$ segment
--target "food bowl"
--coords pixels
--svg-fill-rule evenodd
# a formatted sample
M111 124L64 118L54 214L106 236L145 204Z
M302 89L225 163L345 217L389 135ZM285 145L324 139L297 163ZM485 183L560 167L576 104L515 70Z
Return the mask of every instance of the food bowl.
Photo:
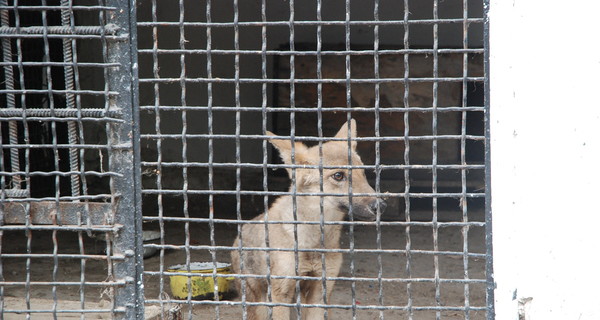
M187 265L183 264L170 266L167 271L172 272L188 274L201 274L205 276L170 275L170 284L172 295L178 299L187 299L191 290L191 299L198 300L203 300L214 299L215 285L215 279L220 300L228 298L232 295L230 290L233 277L223 277L222 275L231 273L230 264L217 262L216 267L217 277L212 277L213 269L216 263L210 262L195 262L190 264L189 271ZM188 277L191 280L188 287Z

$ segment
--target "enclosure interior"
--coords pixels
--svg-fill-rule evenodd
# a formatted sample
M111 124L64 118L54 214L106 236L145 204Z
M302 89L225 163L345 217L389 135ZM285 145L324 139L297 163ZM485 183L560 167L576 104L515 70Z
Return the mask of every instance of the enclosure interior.
M154 231L159 237L143 244L150 257L143 260L145 305L167 310L180 305L185 318L241 318L248 309L243 297L222 297L215 300L199 300L173 297L170 286L171 266L201 262L229 262L234 239L243 224L262 212L288 190L291 182L276 150L268 143L267 131L314 146L326 141L350 118L357 120L358 151L366 167L367 178L377 195L386 198L387 208L376 222L345 221L341 240L344 262L327 309L327 318L485 319L487 315L485 262L489 257L485 242L484 25L483 0L349 0L279 1L141 0L136 3L139 99L140 159L125 170L141 170L142 213L133 213L143 220L143 231ZM111 68L104 38L68 38L76 60L66 58L63 38L42 37L34 38L2 38L3 51L10 47L13 57L4 56L2 77L11 68L16 89L3 82L2 108L27 108L106 109L94 121L84 121L80 114L27 117L20 113L0 115L2 130L2 205L13 201L10 191L19 172L27 172L27 199L63 200L114 204L115 189L110 146L113 119L108 112L111 87L107 71ZM49 301L45 309L110 309L110 286L103 282L111 276L114 253L110 239L118 230L93 229L80 219L80 229L46 229L27 219L1 225L0 300L8 310L35 309L37 301ZM4 4L2 26L15 26L17 11L23 25L47 26L64 24L60 10L28 10L24 6L59 5L59 1L19 4L20 9ZM103 2L82 1L69 17L67 25L105 26ZM71 122L77 123L77 142L68 141ZM78 75L72 89L68 90L68 69ZM79 176L83 186L73 189L73 175ZM9 132L16 124L18 141L12 141ZM49 285L30 286L33 280L53 282ZM10 151L20 149L18 165ZM34 144L38 147L16 148L9 145ZM205 277L224 277L211 270ZM294 315L302 313L303 307L294 309ZM18 303L27 295L28 305Z
M483 1L381 1L291 1L221 2L185 1L177 3L141 2L138 8L144 211L145 226L163 233L160 254L145 261L146 297L150 302L167 305L170 301L158 294L169 287L169 265L201 261L230 262L232 242L243 222L260 214L282 193L288 192L290 181L276 150L266 140L266 130L313 145L330 137L351 117L357 121L359 154L370 169L365 170L372 186L382 195L386 193L388 206L379 223L346 224L342 238L345 260L332 296L328 316L335 319L348 316L367 317L462 318L485 319L484 137L483 64ZM239 296L235 304L188 300L190 314L240 318L245 309Z

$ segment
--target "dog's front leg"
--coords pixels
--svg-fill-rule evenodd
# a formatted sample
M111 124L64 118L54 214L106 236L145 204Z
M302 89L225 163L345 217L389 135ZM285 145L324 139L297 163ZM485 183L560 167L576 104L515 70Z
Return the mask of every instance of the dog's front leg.
M320 281L303 281L301 284L302 302L306 304L323 304L323 283ZM307 307L302 310L302 320L319 319L324 319L324 308ZM327 281L326 287L333 286L333 281Z
M272 291L272 301L275 303L292 303L295 295L295 279L287 279L271 279ZM272 274L276 276L295 276L295 257L293 253L289 252L274 252L272 255ZM280 306L273 307L273 320L290 320L290 307Z
M273 288L272 293L273 303L292 303L295 291L295 281L291 279L273 279L271 283ZM285 306L277 306L273 308L273 320L290 320L290 308Z
M304 281L302 285L303 302L307 304L325 304L323 297L323 281ZM326 273L327 279L330 279L338 276L343 260L342 253L326 253ZM302 320L320 319L324 319L324 308L304 308L302 315ZM331 304L331 296L336 280L326 280L326 292L325 296L327 300L327 304Z

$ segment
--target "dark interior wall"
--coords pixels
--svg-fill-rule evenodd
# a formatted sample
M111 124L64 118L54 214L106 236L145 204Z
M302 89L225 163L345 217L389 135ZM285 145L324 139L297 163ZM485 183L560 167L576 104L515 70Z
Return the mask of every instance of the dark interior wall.
M207 84L187 82L183 96L181 84L177 81L158 85L158 101L156 97L154 83L141 82L140 87L140 105L153 106L158 102L162 106L179 106L184 103L189 106L206 106L208 102ZM262 84L240 84L238 99L236 99L236 85L229 83L212 84L212 106L259 106L263 105ZM316 45L317 26L294 26L294 37L290 40L290 29L288 25L267 27L265 41L267 50L280 50L282 46L287 47L291 40L298 44ZM158 54L158 70L154 70L153 55L149 50L139 55L140 69L140 79L156 77L178 79L182 75L180 54ZM138 46L142 49L176 49L180 48L180 29L178 25L158 27L154 36L152 27L139 27L138 32ZM236 75L235 56L213 53L211 57L212 78L234 79ZM439 48L457 48L463 46L462 23L439 24ZM409 43L412 48L433 48L433 26L429 24L411 24L409 30ZM261 26L242 26L238 29L239 50L260 50L263 44ZM212 50L235 50L235 31L233 27L212 27L211 46ZM207 59L204 53L185 55L185 76L190 79L207 77ZM403 48L404 30L402 26L380 26L379 35L380 47ZM261 55L240 55L239 60L239 78L261 78ZM186 49L207 49L206 28L201 26L187 26L183 29ZM404 1L380 0L379 5L379 20L404 20ZM373 25L356 25L350 27L350 42L352 46L373 47ZM213 112L213 128L215 133L234 134L236 127L236 112ZM234 1L212 1L211 22L233 22L235 17ZM290 1L266 1L266 20L271 21L290 21ZM183 19L187 22L206 22L206 1L183 1ZM323 21L345 21L345 0L323 1L321 13ZM374 1L350 1L350 21L374 20ZM262 114L258 112L242 112L240 116L241 134L262 134ZM240 145L241 162L262 163L262 141L244 140ZM178 22L180 18L180 8L177 2L156 1L156 21ZM160 112L160 133L181 133L184 127L180 112ZM261 21L261 1L239 1L238 18L239 22ZM230 139L214 140L215 153L213 160L217 162L235 162L235 141ZM317 20L316 1L294 1L294 21ZM322 26L322 42L324 46L345 44L345 26ZM411 0L408 4L411 20L434 18L432 2ZM207 133L207 112L187 112L187 133ZM439 18L462 19L462 0L446 0L439 3ZM207 161L208 148L205 139L188 140L188 161ZM181 141L167 141L162 142L163 161L181 161ZM481 24L474 24L469 29L469 48L484 47L481 42L483 29ZM152 22L152 1L140 1L138 7L138 21ZM155 132L155 113L142 113L142 132ZM468 9L472 17L481 17L481 1L470 1ZM156 144L145 140L142 151L149 157L156 158ZM273 69L273 56L268 55L266 63L267 78L272 78L277 73ZM273 106L273 85L267 85L266 106ZM158 45L152 42L155 35Z
M260 54L264 44L267 50L287 52L293 42L295 51L317 47L317 25L294 23L292 38L289 23L292 3L295 21L317 21L317 1L301 1L265 0L266 21L283 23L266 27L264 40L262 26L239 25L236 30L232 24L236 19L241 23L262 21L261 8L263 0L239 1L237 11L233 1L211 1L210 22L230 24L210 27L210 43L207 36L208 29L203 23L207 21L206 0L185 0L182 6L175 1L151 1L138 1L138 32L141 120L142 134L170 134L181 137L182 132L189 134L207 134L209 121L206 110L193 110L193 107L257 107L266 106L289 107L289 100L281 97L282 86L259 83L241 83L238 87L231 81L237 76L242 79L263 79L263 59ZM213 163L236 163L236 148L243 163L263 163L263 141L247 139L239 140L239 150L234 139L213 139L213 149L209 150L207 138L187 138L187 163L207 163L211 151ZM264 121L268 130L278 131L281 124L275 125L273 121L285 121L285 115L269 113L265 120L261 111L243 111L236 115L236 111L212 111L212 129L214 134L236 134L236 117L239 117L240 134L261 135ZM185 179L190 190L208 190L208 175L207 168L188 168L186 173L180 168L162 168L159 176L149 167L145 169L143 188L155 189L159 180L163 189L182 190ZM463 48L463 0L445 0L438 3L438 19L456 19L451 23L439 23L437 46L441 48ZM263 196L242 196L239 200L234 196L214 195L215 213L220 216L235 215L240 205L243 217L251 217L262 211ZM434 48L433 25L429 23L410 23L408 30L409 48ZM321 43L324 50L343 50L346 45L346 25L338 24L321 26ZM351 49L372 49L375 43L374 26L367 24L354 24L349 26L349 41ZM404 49L405 28L401 24L379 26L379 46L383 49ZM392 0L379 0L378 19L384 21L404 21L404 1ZM182 138L160 140L160 159L164 162L183 162L183 147ZM346 0L322 0L321 17L322 21L346 21ZM349 21L375 21L374 1L350 0ZM264 68L267 79L289 79L289 74L276 67L289 63L288 55L266 54ZM434 19L433 1L408 0L409 21ZM215 190L235 190L237 182L235 170L215 168L213 186ZM263 170L241 169L241 190L262 190ZM467 43L468 48L483 48L483 23L469 25ZM142 142L142 160L153 162L159 159L158 140L144 138ZM208 216L208 196L191 195L187 197L195 215ZM402 192L404 187L403 174L395 178L383 177L381 189L392 192ZM268 190L283 190L287 188L285 173L282 169L279 175L269 172ZM162 201L167 210L174 213L182 212L185 206L181 196L165 196ZM468 1L469 17L481 17L483 9L480 1ZM160 201L148 195L144 203L144 211L153 216ZM431 173L425 172L425 176L420 178L425 192L431 188ZM390 205L388 212L403 212L401 200ZM210 87L205 83L209 67L213 79L218 78L226 80L221 82L213 81ZM190 107L184 116L180 110L166 111L169 106L176 107L184 105ZM353 86L352 101L364 101L365 97L353 96L361 92ZM449 180L459 181L460 173L447 171ZM391 99L388 107L402 107L401 99ZM255 51L237 56L230 52L236 49ZM269 163L278 161L268 146ZM431 198L427 200L413 206L431 206ZM302 101L305 93L298 89L296 99ZM184 28L177 25L180 20L189 22ZM205 51L209 45L212 52L209 59ZM183 49L187 50L183 56L176 50ZM153 108L157 106L162 107L157 113ZM156 26L143 23L158 22ZM452 64L450 68L461 69ZM452 206L458 206L453 199Z

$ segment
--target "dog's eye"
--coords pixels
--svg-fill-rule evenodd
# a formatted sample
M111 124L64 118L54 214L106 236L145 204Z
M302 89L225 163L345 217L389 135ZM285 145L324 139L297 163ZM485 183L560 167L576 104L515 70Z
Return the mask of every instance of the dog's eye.
M345 176L344 172L337 172L332 175L332 178L337 181L341 181L345 180Z

